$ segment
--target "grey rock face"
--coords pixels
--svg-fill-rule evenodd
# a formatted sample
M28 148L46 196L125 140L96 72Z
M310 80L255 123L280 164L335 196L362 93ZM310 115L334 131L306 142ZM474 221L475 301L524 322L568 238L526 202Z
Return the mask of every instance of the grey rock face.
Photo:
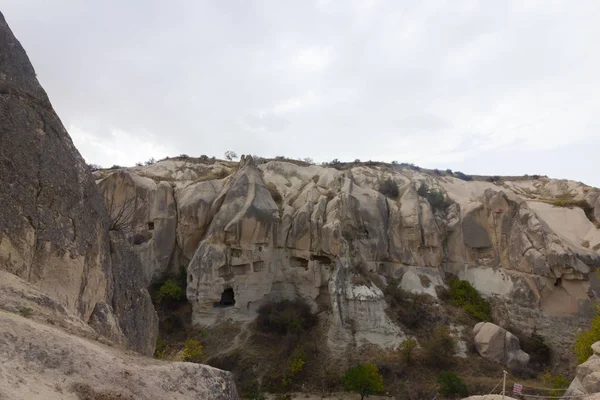
M109 217L92 175L52 107L45 92L41 87L25 52L0 13L0 187L0 268L33 284L82 320L91 322L98 330L119 341L122 334L131 347L150 355L156 335L156 316L144 288L146 283L137 277L142 271L136 255L126 252L127 243L111 241L109 237ZM117 317L109 315L113 309Z
M589 317L595 292L589 279L589 271L600 266L600 232L581 209L557 208L549 204L555 197L568 195L596 204L595 190L576 182L545 179L508 179L501 184L458 179L396 166L358 165L343 171L328 167L272 160L258 165L246 157L235 170L235 163L197 159L170 159L153 165L117 171L97 171L101 189L118 175L141 191L146 187L168 183L174 189L173 202L177 214L175 247L156 248L156 254L172 254L169 265L152 274L174 271L188 263L188 298L194 304L194 323L209 324L226 319L251 319L262 302L284 298L303 298L316 310L332 312L330 338L339 349L353 337L366 335L368 342L394 344L403 333L382 315L385 305L383 295L356 275L378 276L382 283L399 282L404 289L434 295L444 276L451 273L472 283L477 290L497 304L499 323L513 325L527 334L535 328L559 352L569 353L574 330L581 320ZM398 185L398 198L388 198L378 191L381 183L389 179ZM146 216L135 216L133 235L145 235ZM417 190L424 184L442 194L443 204ZM232 291L236 303L217 308L225 291ZM143 243L133 248L142 255L148 250Z

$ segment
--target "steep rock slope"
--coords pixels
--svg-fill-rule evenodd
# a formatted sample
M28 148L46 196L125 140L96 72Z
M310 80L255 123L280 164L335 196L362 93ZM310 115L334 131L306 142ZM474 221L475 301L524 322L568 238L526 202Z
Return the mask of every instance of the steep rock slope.
M4 18L0 16L0 184L3 188L0 194L0 268L33 283L48 295L85 321L107 319L107 314L115 311L121 332L113 332L113 338L121 337L132 349L151 355L156 339L157 319L134 257L114 257L123 252L124 241L116 235L109 236L109 219L90 172L53 109L46 94L37 81L35 73L25 52L10 30ZM127 278L131 285L125 286L116 280Z
M503 325L512 325L525 332L538 331L556 348L568 352L574 329L586 321L594 295L591 270L600 266L600 231L597 226L600 209L600 191L580 183L543 178L507 177L492 182L481 180L465 181L452 174L421 170L414 167L375 163L344 166L322 166L276 160L257 162L250 157L243 157L240 163L183 157L129 169L96 171L95 175L108 200L124 181L146 208L176 210L165 214L137 211L131 217L133 247L143 255L153 246L153 253L170 254L168 263L159 266L151 259L148 275L157 277L187 266L189 299L194 305L194 322L208 325L228 318L251 319L262 302L300 296L316 310L334 313L329 336L331 347L343 349L352 338L394 347L403 337L402 328L390 321L385 312L387 306L380 288L397 281L404 289L425 292L435 296L435 289L419 282L420 275L442 286L449 273L471 282L480 292L494 300L495 320ZM174 245L162 247L159 238L167 236ZM124 203L126 199L122 194L116 202Z
M189 363L167 363L140 356L126 348L148 355L153 354L158 328L158 319L146 287L150 281L144 276L138 254L133 251L122 232L115 230L89 169L75 148L39 83L25 52L0 13L0 187L0 303L0 398L19 399L143 398L148 399L181 398L238 399L231 374L205 366Z

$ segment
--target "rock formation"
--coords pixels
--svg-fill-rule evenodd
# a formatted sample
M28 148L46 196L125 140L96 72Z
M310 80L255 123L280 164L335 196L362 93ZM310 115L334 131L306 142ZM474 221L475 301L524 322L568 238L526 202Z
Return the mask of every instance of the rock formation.
M508 177L492 182L481 178L466 182L453 174L422 170L415 167L377 163L319 166L299 162L276 160L267 161L244 157L240 163L186 157L164 160L152 165L116 170L101 170L94 173L107 201L123 204L134 195L142 205L131 218L131 241L143 260L149 253L162 255L146 262L147 277L161 277L187 267L189 300L193 303L195 323L207 325L230 318L241 320L252 318L260 304L273 300L296 297L304 298L315 310L333 313L329 337L332 348L343 348L351 338L394 347L403 337L402 329L387 318L382 287L392 282L406 290L436 295L435 286L443 285L449 273L472 283L481 293L493 300L495 321L505 326L511 325L526 333L536 329L557 351L569 352L575 327L588 318L595 293L589 271L600 266L599 190L577 182L552 180L544 177Z
M123 233L115 230L90 170L76 149L41 87L25 52L0 13L0 187L0 299L0 398L75 398L72 385L87 385L82 390L93 391L95 386L138 398L184 398L188 395L205 398L237 398L229 374L186 363L168 365L133 355L124 355L123 345L145 355L153 355L159 322L147 290L149 279L144 274L137 252L133 252ZM95 341L119 346L112 350ZM158 242L165 246L174 244Z
M492 323L480 322L473 328L474 341L477 352L483 357L493 362L507 365L511 369L521 370L526 367L530 359L529 355L520 349L519 340L516 336L502 328Z
M600 342L597 342L592 345L593 355L577 367L576 375L568 389L564 394L564 399L576 397L587 400L591 400L600 398Z

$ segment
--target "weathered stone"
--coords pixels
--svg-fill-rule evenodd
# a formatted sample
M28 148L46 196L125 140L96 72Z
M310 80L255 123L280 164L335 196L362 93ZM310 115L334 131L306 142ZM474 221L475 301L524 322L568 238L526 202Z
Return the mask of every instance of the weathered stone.
M111 249L119 253L122 246L110 242L109 235L110 220L92 175L83 159L76 149L40 85L25 52L6 24L4 17L0 14L0 144L0 227L0 268L33 284L44 294L84 321L89 321L101 332L118 341L123 338L135 349L151 355L156 335L156 316L150 303L142 300L145 283L137 278L142 269L136 255L130 254L127 260L116 259L111 253ZM116 318L110 315L109 303L116 314ZM116 282L121 278L128 278L130 282ZM119 325L123 330L122 335L118 331Z
M520 349L519 340L516 336L497 325L486 322L482 322L475 325L473 331L475 346L478 353L483 357L490 361L501 364L505 364L511 368L523 368L528 364L530 356Z

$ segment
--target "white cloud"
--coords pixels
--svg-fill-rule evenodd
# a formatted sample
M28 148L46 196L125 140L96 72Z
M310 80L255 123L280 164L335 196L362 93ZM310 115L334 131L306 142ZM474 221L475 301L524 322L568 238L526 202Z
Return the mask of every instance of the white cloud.
M481 171L522 173L552 173L600 185L593 158L577 156L600 146L596 114L600 106L600 49L594 41L600 34L595 1L518 1L479 2L472 0L414 2L407 0L326 0L283 2L276 0L250 0L239 3L174 0L170 2L132 0L125 6L115 0L94 4L73 0L35 1L35 8L20 0L6 0L2 11L33 61L41 81L83 155L98 164L127 163L181 153L220 155L226 150L270 156L310 157L319 161L348 158L396 160L475 173ZM74 36L73 21L86 21Z

